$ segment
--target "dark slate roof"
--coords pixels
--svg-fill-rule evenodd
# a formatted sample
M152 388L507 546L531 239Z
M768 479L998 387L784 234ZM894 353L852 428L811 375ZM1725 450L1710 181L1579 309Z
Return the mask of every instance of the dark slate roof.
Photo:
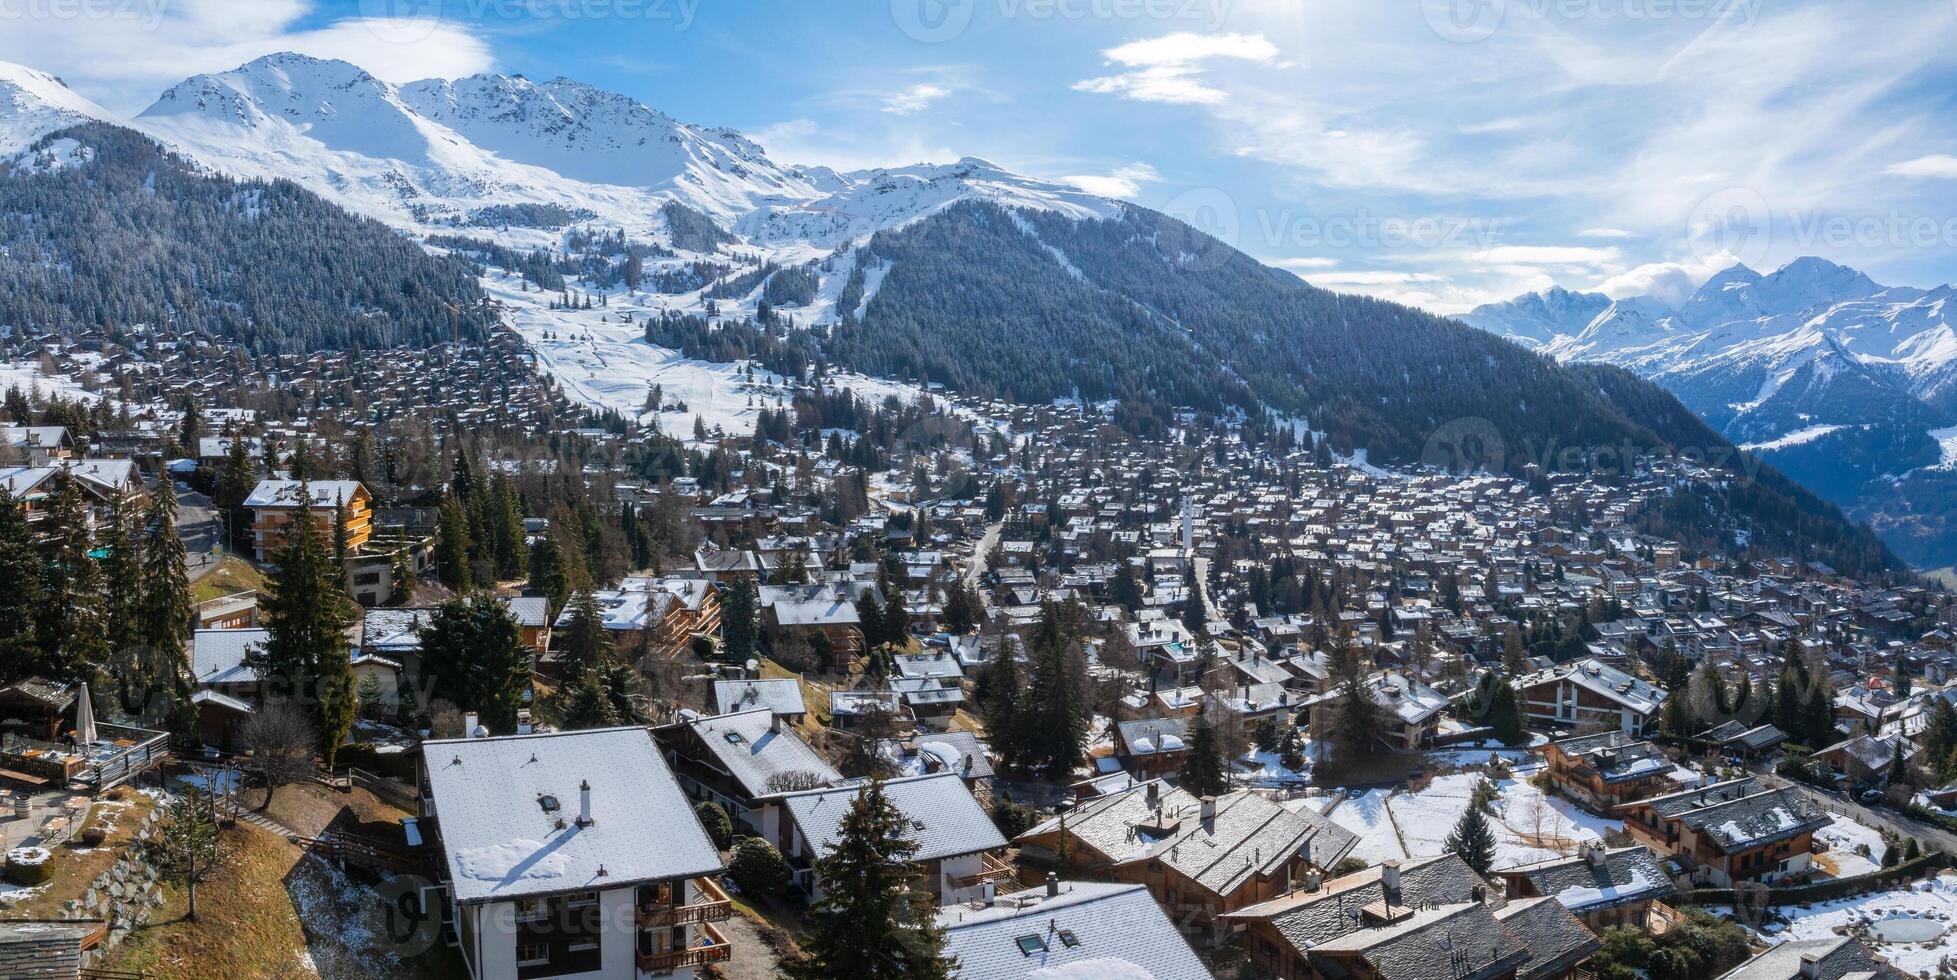
M1490 906L1477 902L1466 902L1424 910L1389 926L1355 932L1319 946L1311 955L1314 964L1330 960L1329 952L1358 952L1380 980L1431 980L1444 977L1456 980L1482 980L1506 975L1530 960L1531 955L1516 936L1497 921Z
M1728 852L1752 848L1826 826L1831 819L1818 807L1795 789L1780 788L1689 811L1679 817L1685 824L1699 831Z
M1757 792L1759 787L1754 777L1749 775L1740 778L1667 795L1651 797L1638 802L1638 806L1650 806L1660 817L1672 817L1704 806L1740 798Z
M1613 730L1599 733L1577 736L1556 740L1551 743L1567 755L1580 755L1601 749L1620 748L1639 742L1638 738L1621 730Z
M1654 854L1646 847L1640 845L1602 852L1601 863L1593 863L1586 853L1502 871L1503 876L1521 876L1529 881L1536 894L1557 899L1570 910L1586 913L1640 901L1668 899L1676 895L1676 888Z
M1512 901L1494 913L1495 917L1527 950L1531 958L1518 969L1517 980L1541 980L1562 976L1567 970L1591 956L1601 947L1601 940L1567 909L1553 898L1539 897Z
M1723 975L1717 980L1795 980L1802 976L1801 968L1806 957L1814 956L1816 964L1814 980L1840 980L1852 976L1897 977L1904 976L1876 960L1869 950L1853 937L1826 937L1817 939L1786 942L1758 955Z
M1382 866L1376 866L1325 883L1318 891L1301 891L1225 914L1227 920L1267 919L1297 951L1305 951L1348 934L1365 923L1352 914L1387 898L1381 879ZM1473 898L1475 886L1487 886L1484 880L1452 853L1402 864L1400 893L1393 906L1407 908L1466 902Z

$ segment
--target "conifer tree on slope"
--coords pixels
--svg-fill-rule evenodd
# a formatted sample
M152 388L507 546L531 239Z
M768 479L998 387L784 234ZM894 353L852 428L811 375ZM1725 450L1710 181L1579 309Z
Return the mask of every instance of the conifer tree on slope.
M185 548L175 526L178 507L171 479L163 479L151 497L146 516L147 533L143 549L142 586L139 614L139 639L143 653L139 667L144 682L155 691L180 700L186 697L192 669L187 657L192 595L187 573Z
M93 667L106 662L108 652L101 580L96 561L90 554L93 544L83 492L67 469L57 469L52 480L52 504L39 529L43 537L40 603L35 616L41 655L32 673L45 673L57 678L72 679L85 677Z
M910 860L919 846L908 838L909 825L884 793L882 782L872 782L851 804L841 823L839 836L830 854L815 863L824 896L810 908L810 927L800 938L802 957L781 967L792 980L949 980L958 964L944 953L944 931L936 922L936 897Z
M1467 809L1446 842L1447 849L1457 855L1478 874L1486 874L1494 859L1496 842L1479 797Z
M1333 736L1334 743L1347 758L1370 756L1380 751L1386 728L1383 710L1372 698L1362 653L1357 647L1349 646L1339 660L1339 694L1334 713L1337 729Z
M1198 796L1218 796L1228 791L1229 786L1225 760L1220 736L1207 710L1201 710L1191 719L1187 749L1179 774L1183 789Z
M268 637L264 647L247 655L247 664L259 670L260 676L279 679L305 703L313 707L328 767L350 727L356 703L345 632L353 621L350 601L344 592L343 573L333 562L321 532L305 505L311 502L311 484L302 480L297 487L301 508L278 555L278 566L271 578L270 594L260 606L266 614Z
M0 485L0 666L0 675L11 680L41 658L36 633L36 615L40 590L40 561L34 551L25 512L8 489Z

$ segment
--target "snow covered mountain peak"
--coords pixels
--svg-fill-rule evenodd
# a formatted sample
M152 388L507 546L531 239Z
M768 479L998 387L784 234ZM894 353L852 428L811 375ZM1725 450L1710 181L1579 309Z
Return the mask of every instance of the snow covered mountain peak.
M540 84L522 76L480 74L457 80L430 79L405 85L400 94L404 102L425 118L438 122L479 146L512 161L546 168L574 180L614 186L691 189L692 204L725 216L751 208L758 198L815 196L815 190L801 174L772 162L759 145L734 130L689 126L630 97L561 76Z
M1049 210L1078 218L1119 216L1122 206L1068 185L1016 175L983 158L852 172L778 165L758 143L734 130L687 124L624 94L561 77L545 81L493 73L393 86L346 62L277 53L225 72L191 78L169 90L136 120L136 126L220 170L247 177L290 178L356 211L420 232L447 228L494 229L493 236L524 247L548 245L571 223L597 223L652 242L669 240L663 203L677 201L780 262L801 262L938 211L957 200L986 199L1007 207Z
M1548 345L1559 338L1577 335L1612 304L1610 298L1602 293L1569 291L1559 285L1544 290L1523 294L1507 301L1480 305L1459 318L1465 322L1532 348Z
M12 63L0 62L0 156L13 155L48 133L91 120L113 120L112 114L85 97L75 92L56 76Z

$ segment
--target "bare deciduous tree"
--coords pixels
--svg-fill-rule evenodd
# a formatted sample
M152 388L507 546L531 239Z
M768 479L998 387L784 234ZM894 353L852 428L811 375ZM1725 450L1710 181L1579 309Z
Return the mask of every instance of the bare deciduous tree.
M267 701L247 720L240 732L241 742L251 754L253 768L266 783L266 795L262 809L270 805L274 793L280 785L306 778L314 767L314 749L318 742L318 737L308 714L287 700Z

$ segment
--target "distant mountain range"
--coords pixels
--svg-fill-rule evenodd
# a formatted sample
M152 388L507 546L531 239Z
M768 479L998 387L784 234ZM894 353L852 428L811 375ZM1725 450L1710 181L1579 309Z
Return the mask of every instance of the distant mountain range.
M1561 360L1603 363L1625 368L1662 385L1728 438L1755 451L1805 484L1871 522L1900 553L1916 563L1940 566L1957 562L1957 510L1957 415L1957 307L1950 284L1930 289L1882 286L1857 270L1805 256L1765 276L1740 264L1715 274L1676 310L1643 296L1619 299L1558 288L1476 308L1459 319Z
M1458 457L1456 423L1492 426L1513 452L1495 462L1516 467L1533 447L1723 448L1727 443L1662 391L1610 366L1566 368L1461 324L1401 305L1317 289L1158 212L1004 170L981 159L850 172L779 164L740 133L682 123L632 99L573 81L495 75L391 85L348 63L281 53L175 85L135 118L119 121L48 76L7 65L0 77L0 179L31 180L48 222L114 222L76 179L107 146L126 177L139 154L103 123L134 130L177 152L216 181L267 181L298 214L303 191L438 247L420 281L445 284L463 260L529 268L535 291L480 269L500 304L524 304L524 320L554 334L582 328L596 365L611 361L585 324L544 309L544 286L631 295L645 311L716 320L754 316L764 303L799 325L824 327L801 340L824 359L866 372L1037 402L1060 398L1123 402L1126 425L1166 430L1172 406L1307 424L1341 452L1385 462ZM214 316L271 296L267 283L242 300L187 268L215 315L191 327L232 334L265 351L338 344L351 334L331 324L335 278L353 274L371 294L340 313L361 322L384 310L394 326L363 324L358 335L426 340L433 312L480 302L474 290L435 284L374 293L404 263L357 226L334 227L330 236L303 235L307 248L336 256L319 275L297 273L309 312L302 335L282 336L277 316ZM1770 469L1666 528L1705 550L1814 554L1851 571L1894 567L1895 557L1830 507ZM1674 335L1655 309L1556 290L1485 314L1482 325L1544 351L1590 331L1592 343ZM229 250L260 238L221 223L254 221L252 184L192 186L187 177L173 185L199 218L168 233ZM104 322L33 271L17 273L36 283L13 315L44 324ZM622 379L586 390L613 390L636 411L644 384ZM613 329L602 343L638 347L648 341ZM140 201L141 180L118 185L119 201ZM643 269L637 288L621 284L627 262ZM147 307L130 314L161 322L171 313Z

